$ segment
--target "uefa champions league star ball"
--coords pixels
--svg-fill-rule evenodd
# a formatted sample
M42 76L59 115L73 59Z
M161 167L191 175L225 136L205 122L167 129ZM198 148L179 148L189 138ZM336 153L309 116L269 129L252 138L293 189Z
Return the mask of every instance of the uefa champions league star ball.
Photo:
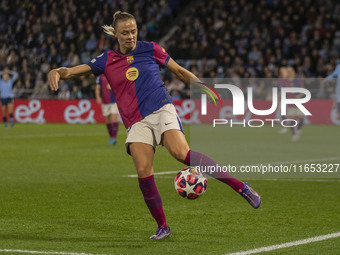
M202 174L197 171L196 168L192 167L188 167L183 169L176 175L174 182L174 185L176 190L179 195L185 198L190 199L195 199L204 194L207 189L207 178Z

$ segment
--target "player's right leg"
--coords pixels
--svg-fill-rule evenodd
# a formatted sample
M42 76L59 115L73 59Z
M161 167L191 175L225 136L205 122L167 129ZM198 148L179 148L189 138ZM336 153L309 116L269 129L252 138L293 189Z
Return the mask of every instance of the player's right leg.
M129 144L129 148L135 167L137 171L139 184L141 190L146 204L151 214L158 224L158 228L155 235L154 235L149 238L153 239L162 239L166 237L170 237L170 229L167 224L162 204L162 201L154 180L153 169L154 147L148 144L138 142L134 142Z
M207 156L199 152L191 150L190 149L182 132L178 130L169 130L164 132L162 138L163 144L167 149L171 155L179 161L189 166L219 166L214 160ZM246 199L251 206L256 209L260 206L261 202L261 198L259 194L251 188L251 187L248 183L244 183L235 178L227 172L221 171L214 172L207 172L208 175L228 185Z

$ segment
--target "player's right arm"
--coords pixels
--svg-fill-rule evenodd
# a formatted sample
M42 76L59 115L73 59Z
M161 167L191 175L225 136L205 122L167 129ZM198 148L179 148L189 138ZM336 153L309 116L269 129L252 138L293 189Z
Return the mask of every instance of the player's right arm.
M92 70L89 65L85 64L81 65L79 65L74 67L68 68L63 67L56 69L51 70L48 75L48 82L50 87L52 91L54 91L58 90L58 83L60 79L68 79L73 78L92 73Z

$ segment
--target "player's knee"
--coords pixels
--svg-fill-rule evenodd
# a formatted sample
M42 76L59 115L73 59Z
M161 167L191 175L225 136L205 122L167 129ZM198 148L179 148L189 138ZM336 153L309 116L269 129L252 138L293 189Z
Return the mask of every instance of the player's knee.
M153 168L151 167L144 166L140 166L136 168L138 177L141 178L145 178L150 176L153 175Z
M171 155L177 160L181 162L185 162L185 160L187 156L189 150L183 149L178 149L171 151Z

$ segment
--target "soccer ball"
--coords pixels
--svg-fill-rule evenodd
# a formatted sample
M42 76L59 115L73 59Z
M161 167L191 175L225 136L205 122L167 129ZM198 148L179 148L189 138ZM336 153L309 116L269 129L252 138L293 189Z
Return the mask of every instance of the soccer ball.
M179 195L185 198L190 199L195 199L204 194L207 188L207 179L203 174L198 172L195 167L189 167L182 169L176 176L174 181L174 185L176 190Z

